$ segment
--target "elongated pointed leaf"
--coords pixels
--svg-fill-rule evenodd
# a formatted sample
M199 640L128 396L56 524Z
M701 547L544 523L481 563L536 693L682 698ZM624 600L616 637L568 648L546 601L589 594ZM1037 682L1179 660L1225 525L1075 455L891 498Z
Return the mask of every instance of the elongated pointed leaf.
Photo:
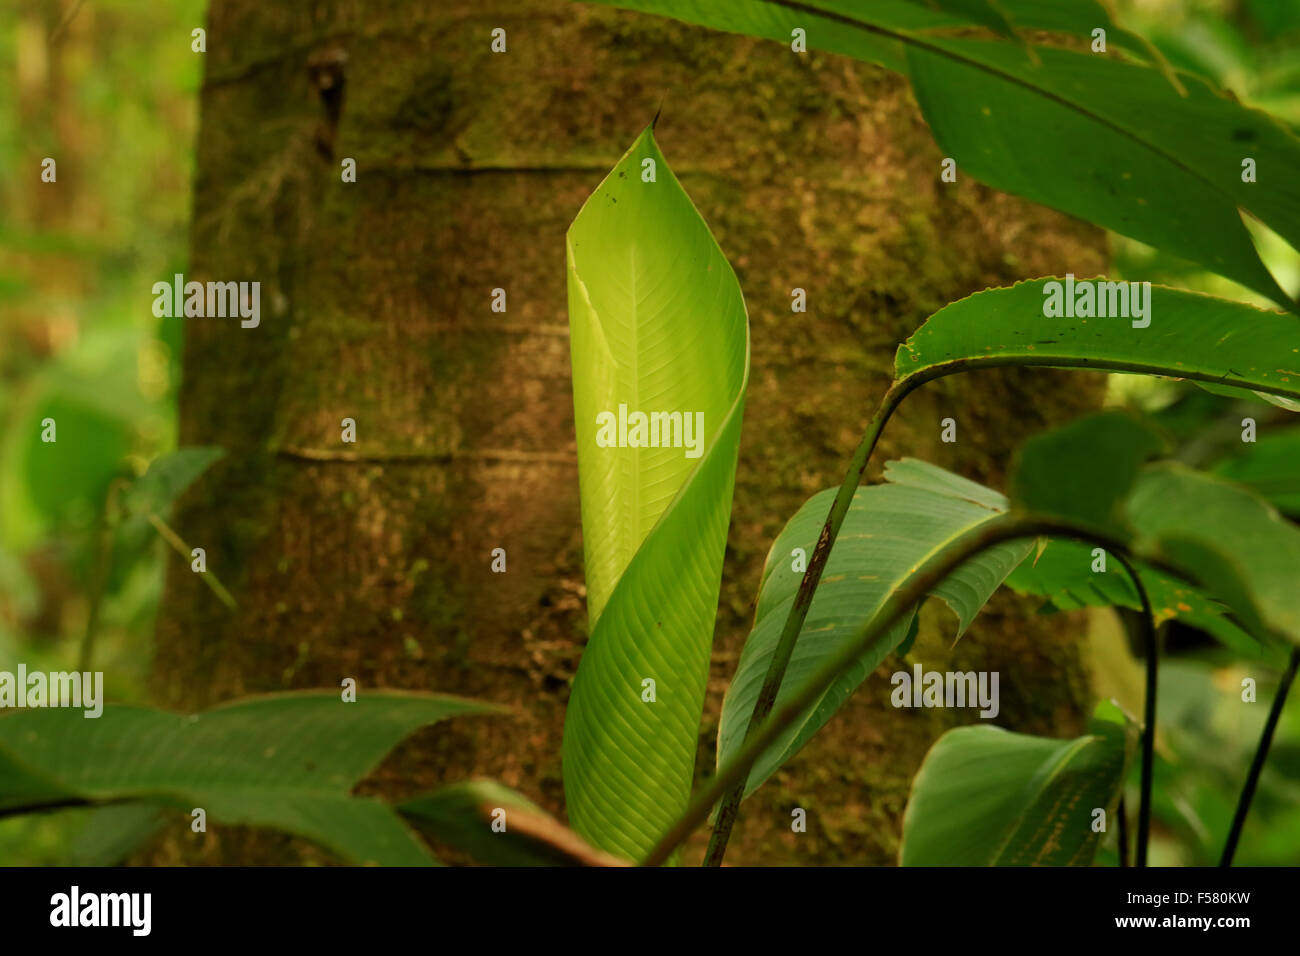
M568 233L569 300L575 413L591 638L580 663L566 717L563 763L569 817L575 829L596 847L632 860L646 853L689 798L727 533L749 363L748 321L734 273L647 129L585 204ZM669 412L686 431L671 443L667 419L638 436L634 416Z
M1149 327L1134 328L1130 317L1051 317L1043 314L1046 300L1064 280L1040 279L974 294L935 313L896 351L895 376L913 385L969 369L1006 365L1034 365L1147 373L1236 386L1291 398L1300 398L1300 324L1293 316L1257 309L1232 301L1152 285L1149 300Z
M965 532L1004 513L1006 501L997 493L924 462L906 460L887 464L886 477L897 482L858 488L813 600L777 697L777 707L798 690L811 674L867 624L887 598L927 558ZM725 764L741 746L763 680L803 574L794 549L811 555L834 495L833 488L811 498L787 524L768 553L754 624L724 703L719 734L718 764ZM758 760L747 781L746 794L754 790L812 737L908 633L911 619L900 621L799 720ZM950 575L933 593L944 600L958 617L958 633L962 633L1005 577L1028 554L1029 542L1011 542L985 551Z
M1025 48L1017 42L940 36L935 32L959 25L989 25L989 17L967 2L924 4L881 0L869 4L835 0L793 3L782 0L609 0L609 5L663 14L692 23L790 43L793 29L804 29L808 48L846 54L911 76L918 102L939 144L962 170L985 183L1084 218L1204 266L1289 307L1295 307L1260 260L1237 209L1246 209L1300 249L1300 183L1287 172L1300 167L1300 141L1282 124L1187 74L1172 82L1168 70L1119 61L1108 56L1044 47ZM1013 5L1012 22L1077 32L1090 15L1082 4L1061 14L1040 12L1027 0ZM1131 47L1144 46L1138 38L1118 32L1108 19L1096 23ZM1244 158L1256 162L1255 181L1242 182Z
M1093 720L1090 734L1073 740L1059 740L1012 733L986 724L949 730L932 746L915 778L904 818L900 862L906 866L961 866L1090 865L1104 833L1094 828L1097 810L1104 810L1107 829L1114 825L1113 815L1136 739L1135 729L1127 720L1122 726L1111 719Z
M203 808L214 822L274 827L318 842L354 862L427 866L432 860L391 808L377 799L350 796L350 791L399 741L419 727L454 716L490 712L497 708L459 698L390 692L364 694L354 703L343 703L337 693L305 692L252 698L189 716L117 704L105 705L99 718L85 718L81 709L27 709L0 716L0 809L11 810L59 801L136 801L183 809Z

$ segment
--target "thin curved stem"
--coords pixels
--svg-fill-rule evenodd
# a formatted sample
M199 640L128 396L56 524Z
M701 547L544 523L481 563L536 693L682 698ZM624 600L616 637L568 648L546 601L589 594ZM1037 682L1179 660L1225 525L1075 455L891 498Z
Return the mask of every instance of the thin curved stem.
M1142 737L1142 758L1139 813L1135 859L1135 867L1144 868L1147 863L1153 781L1154 745L1158 676L1158 645L1153 613L1148 594L1136 570L1123 554L1117 552L1115 556L1126 570L1136 589L1141 603L1140 636L1144 651L1146 672Z
M1220 862L1220 867L1230 867L1253 796L1287 697L1300 665L1300 647L1292 650L1287 667L1272 703L1269 714L1238 802L1231 827Z
M771 659L746 729L746 742L771 712L795 646L832 548L884 426L911 387L895 384L886 394L866 429L833 502ZM703 862L704 866L720 866L744 794L745 780L741 780L724 796Z
M982 551L1009 540L1055 535L1096 543L1123 559L1124 544L1112 538L1061 520L1009 514L986 522L967 531L922 564L906 585L890 594L876 615L789 699L756 728L751 727L740 750L693 800L642 862L646 866L660 866L686 837L707 818L713 805L736 787L742 788L752 766L766 749L832 685L842 671L856 662L875 641L879 639L956 568ZM1135 576L1134 583L1141 593L1142 583Z

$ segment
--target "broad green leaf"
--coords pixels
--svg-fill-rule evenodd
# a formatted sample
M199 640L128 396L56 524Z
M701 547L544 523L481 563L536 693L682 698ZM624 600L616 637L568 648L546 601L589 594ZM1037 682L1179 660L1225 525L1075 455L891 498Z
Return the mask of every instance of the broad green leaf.
M887 484L858 488L831 554L778 693L777 706L800 689L813 672L865 627L892 592L900 587L922 562L969 529L1004 514L1005 499L988 489L921 461L906 460L886 465ZM791 556L796 547L811 555L835 492L831 488L811 498L788 523L772 546L765 566L754 624L723 705L718 746L718 766L725 764L741 746L763 680L802 577ZM798 721L757 761L746 783L746 794L754 790L812 737L893 649L905 640L912 622L909 616L888 632ZM931 593L944 600L957 616L960 636L1008 573L1025 558L1030 542L1010 542L985 551L959 568Z
M1128 502L1127 516L1139 537L1138 546L1143 554L1176 567L1212 596L1230 606L1252 633L1276 635L1300 646L1300 605L1297 601L1297 570L1300 566L1300 530L1254 493L1216 477L1170 463L1145 468Z
M390 692L363 693L355 703L343 703L336 692L300 692L255 697L189 716L109 703L98 718L86 718L80 709L27 709L0 716L0 810L17 810L53 801L77 800L95 803L134 801L189 810L199 806L216 822L272 827L316 841L355 863L426 865L432 861L390 806L376 799L350 796L350 791L398 742L418 728L453 716L492 712L493 706L452 697Z
M1137 476L1138 467L1162 448L1160 438L1137 418L1121 412L1100 412L1034 436L1021 446L1012 475L1012 500L1030 512L1070 517L1094 528L1113 534L1124 534L1122 505Z
M1104 809L1109 831L1137 735L1131 722L1116 723L1117 708L1102 708L1088 735L1067 741L1017 734L984 724L949 730L933 745L916 775L904 815L900 862L903 866L1085 866L1090 864L1104 835L1094 830L1094 810Z
M1293 518L1300 518L1300 428L1290 428L1276 433L1260 435L1255 443L1243 444L1239 453L1218 463L1213 469L1216 474L1247 487L1268 501L1281 512Z
M976 368L1009 365L1053 366L1144 373L1233 385L1291 398L1300 398L1300 322L1286 314L1256 309L1236 302L1152 285L1148 302L1150 326L1134 329L1130 319L1113 317L1066 318L1044 316L1045 300L1063 280L1040 279L974 294L935 313L896 351L895 376L910 388L942 376Z
M1246 209L1300 249L1300 184L1286 172L1300 167L1300 141L1279 122L1188 74L1173 83L1168 69L1143 66L1092 53L940 35L936 32L987 20L969 1L939 0L935 6L886 0L866 4L835 0L793 4L778 0L607 0L608 5L661 14L696 24L771 39L789 45L793 29L804 29L808 48L848 55L910 76L923 113L943 151L957 160L959 169L987 184L1057 208L1197 263L1294 309L1294 304L1263 265L1237 209ZM1077 32L1095 12L1091 3L1060 12L1035 12L1043 4L1014 3L1008 17L1023 26ZM1242 183L1242 160L1247 156L1271 175ZM1114 30L1121 43L1150 50L1140 39L1118 31L1108 20L1092 24Z
M1094 571L1093 546L1070 540L1052 539L1040 553L1031 554L1006 580L1006 586L1020 593L1048 598L1049 604L1045 610L1066 611L1086 607L1122 607L1139 611L1141 603L1128 573L1117 561L1107 559L1104 570ZM1192 585L1140 562L1134 563L1149 597L1156 623L1177 619L1211 634L1231 650L1256 659L1263 652L1259 642L1230 619L1222 605L1208 598Z
M708 228L673 174L647 128L586 202L567 234L573 388L591 636L580 663L566 717L563 759L568 814L575 829L595 847L632 860L641 857L683 809L689 797L720 585L749 365L748 320L737 279ZM634 414L677 413L690 433L669 448L663 422L658 447L634 431ZM629 427L610 435L604 415L625 416Z
M909 69L917 99L941 149L957 160L959 169L987 184L1080 217L1197 263L1283 304L1291 302L1261 261L1237 209L1248 209L1294 246L1300 247L1300 185L1280 171L1300 166L1300 142L1268 115L1247 109L1193 77L1183 77L1189 95L1180 97L1157 70L1083 52L1038 48L1039 65L1012 44L939 37L908 49ZM1279 174L1269 183L1242 183L1242 159L1248 156Z
M773 40L790 48L794 29L804 29L808 48L834 53L877 64L900 73L907 71L902 31L944 29L971 25L967 17L906 0L875 0L867 13L856 0L823 0L819 2L794 4L772 0L595 0L603 5L671 17L685 22L724 31Z
M941 10L962 18L970 24L986 27L1002 36L1012 39L1018 39L1014 25L999 3L994 0L911 0L911 2L920 4L935 10Z
M1012 478L1030 498L1022 503L1041 512L1085 520L1090 512L1102 515L1123 538L1129 536L1124 515L1115 513L1137 479L1140 456L1155 448L1155 435L1124 413L1099 413L1035 437L1025 444ZM1086 606L1116 606L1138 609L1142 606L1128 573L1118 561L1107 560L1104 571L1094 571L1093 546L1066 539L1043 541L1006 579L1005 584L1017 592L1049 598L1054 609L1068 610ZM1207 631L1235 651L1256 658L1263 652L1259 642L1226 617L1224 608L1184 581L1135 560L1134 565L1147 591L1156 623L1175 618ZM887 463L886 476L890 482L912 484L1005 511L1008 500L992 489L915 460ZM1074 476L1060 473L1057 466L1087 474L1102 492L1075 481ZM1095 458L1100 468L1078 457L1080 451ZM1096 455L1098 447L1107 449L1107 455ZM1028 488L1032 478L1040 487Z
M1131 534L1123 511L1128 495L1137 479L1142 458L1159 448L1157 436L1137 420L1124 413L1102 411L1030 439L1022 448L1011 478L1019 505L1037 513L1065 517L1127 539ZM1116 560L1107 560L1104 570L1094 571L1093 545L1064 539L1043 542L1004 582L1017 592L1047 597L1055 609L1066 610L1086 606L1117 606L1137 609L1142 606L1127 570ZM1148 593L1156 623L1176 617L1207 631L1240 653L1258 657L1262 651L1258 642L1224 615L1224 609L1187 583L1136 561L1134 565ZM889 463L886 476L892 481L924 485L934 490L1006 509L1007 501L996 491L936 469L914 470L913 463ZM928 479L932 472L948 476L944 483Z
M997 6L1003 11L1014 26L1029 29L1045 30L1067 34L1091 42L1093 30L1099 27L1105 30L1108 45L1120 45L1133 52L1139 52L1152 59L1162 62L1160 55L1150 43L1141 37L1120 27L1103 4L1095 0L1066 0L1062 2L1045 2L1041 0L996 0Z
M600 866L625 865L622 861L594 849L523 795L492 781L478 780L455 784L407 801L397 808L402 815L433 838L462 850L481 863L499 866Z

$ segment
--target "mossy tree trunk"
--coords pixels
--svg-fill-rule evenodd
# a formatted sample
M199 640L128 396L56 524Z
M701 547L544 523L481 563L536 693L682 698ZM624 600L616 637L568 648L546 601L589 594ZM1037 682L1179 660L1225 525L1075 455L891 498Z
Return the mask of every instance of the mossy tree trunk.
M838 483L865 421L888 383L895 345L935 309L974 290L1048 272L1096 273L1105 261L1099 232L960 178L941 183L939 154L902 79L848 60L559 0L268 4L255 0L214 0L209 16L189 279L260 280L263 319L255 330L224 319L187 319L180 440L227 447L230 456L182 505L176 522L240 602L231 614L178 558L170 565L157 635L156 692L164 704L195 710L237 695L358 680L360 686L429 689L500 700L518 708L518 719L460 721L417 736L384 765L372 786L398 796L471 775L496 777L561 812L560 745L564 707L586 634L565 299L563 234L585 198L660 107L659 143L738 272L752 320L753 367L699 766L710 767L720 701L747 631L763 556L783 522L816 490ZM731 862L889 862L909 781L931 740L970 713L893 711L879 674L796 760L743 810ZM959 376L928 387L908 404L885 437L880 457L924 456L973 478L998 482L1020 437L1098 402L1098 380L1034 372ZM954 651L937 631L917 644L927 666L999 669L1004 726L1060 735L1077 731L1089 695L1074 628L1032 619L1025 604L1000 598ZM210 858L249 859L239 835L213 830ZM808 809L808 833L790 833L790 809ZM940 419L957 420L958 442L940 444ZM491 550L506 549L507 573L491 573ZM793 288L806 289L808 312L791 312ZM507 290L507 312L491 311L492 289ZM342 419L355 419L357 443L341 442ZM507 53L490 51L495 27L506 30ZM343 159L356 159L356 183L341 181Z

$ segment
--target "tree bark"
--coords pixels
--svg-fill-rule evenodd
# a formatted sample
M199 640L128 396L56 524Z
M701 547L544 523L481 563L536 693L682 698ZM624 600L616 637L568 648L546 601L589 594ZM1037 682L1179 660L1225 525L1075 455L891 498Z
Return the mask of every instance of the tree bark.
M263 318L255 330L228 319L186 319L180 441L225 446L229 457L181 504L176 523L238 599L230 613L179 559L171 559L157 633L156 694L164 704L193 711L235 696L294 687L397 687L458 693L512 704L518 719L462 719L418 735L386 762L369 788L399 797L472 775L498 778L561 814L560 740L565 706L586 633L565 295L564 232L583 201L662 105L657 132L662 149L735 267L749 306L753 363L698 774L711 770L719 704L748 630L763 558L776 532L810 494L839 482L854 444L890 378L894 349L929 313L975 290L1045 273L1095 274L1105 266L1102 234L1075 221L981 187L959 171L956 184L940 182L940 156L903 79L846 59L703 30L654 17L546 0L407 2L268 4L257 0L214 0L209 17L189 280L260 280ZM879 673L805 751L743 808L729 863L892 862L909 781L931 741L968 713L894 711ZM922 389L887 432L878 459L914 455L996 484L1022 437L1098 402L1101 379L1036 371L955 376ZM931 628L916 645L927 667L1000 670L1004 727L1060 735L1076 732L1090 695L1073 625L1045 624L1025 602L998 597L961 644ZM240 832L213 827L203 859L230 862L281 856ZM792 807L808 809L808 833L791 833ZM957 443L940 444L940 419L957 420ZM491 573L491 550L506 549L507 573ZM808 312L791 312L793 288L807 290ZM491 311L492 289L506 289L507 313ZM341 442L342 419L356 420L356 444ZM490 51L495 27L506 30L507 53ZM341 181L343 159L356 159L356 183Z

